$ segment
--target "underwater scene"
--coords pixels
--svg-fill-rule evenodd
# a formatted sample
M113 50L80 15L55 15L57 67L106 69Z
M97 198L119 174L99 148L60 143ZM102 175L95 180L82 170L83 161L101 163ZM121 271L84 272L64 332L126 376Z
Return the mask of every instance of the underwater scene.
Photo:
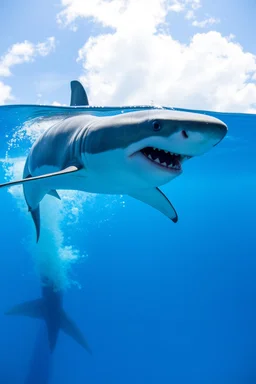
M191 112L220 119L229 129L222 141L202 155L191 158L182 165L183 173L160 188L176 209L179 220L174 223L157 210L125 194L96 193L62 189L45 196L40 203L41 217L40 240L36 243L36 230L24 198L22 184L1 189L1 237L2 253L0 275L1 286L0 301L1 362L0 369L0 383L7 384L130 384L237 383L252 384L256 382L255 356L256 343L255 224L256 209L255 146L256 115L250 114L227 113L169 108L173 112ZM0 106L1 140L1 163L0 174L2 183L23 179L24 165L32 145L49 127L66 119L71 111L77 115L111 116L136 112L135 107L119 108L61 107L29 105ZM61 152L62 148L42 147L42 151ZM49 305L47 315L42 306L48 300ZM153 107L143 107L145 111L160 110ZM55 323L50 313L56 313Z

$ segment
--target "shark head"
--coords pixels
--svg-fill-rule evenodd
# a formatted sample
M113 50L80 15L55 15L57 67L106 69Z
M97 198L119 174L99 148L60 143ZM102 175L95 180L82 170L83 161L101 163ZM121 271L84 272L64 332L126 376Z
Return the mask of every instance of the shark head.
M121 183L125 183L125 179L141 188L154 186L159 186L167 183L182 173L183 162L193 157L201 155L213 148L224 138L227 132L227 127L222 121L207 115L162 109L153 109L131 112L109 117L103 120L96 120L88 134L86 150L90 155L87 159L90 163L90 168L95 168L96 172L102 171L106 177L109 169L116 169L116 176Z

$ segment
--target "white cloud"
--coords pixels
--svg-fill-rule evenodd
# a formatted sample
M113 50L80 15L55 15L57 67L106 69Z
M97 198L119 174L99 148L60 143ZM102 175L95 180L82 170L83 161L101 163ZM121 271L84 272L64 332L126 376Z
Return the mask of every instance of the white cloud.
M53 101L52 104L54 106L67 106L67 104L61 104L61 103L57 101Z
M188 4L191 4L192 9L197 10L195 9L199 9L202 5L201 4L201 0L186 0L187 5Z
M11 93L11 87L7 85L0 81L0 105L2 105L9 101L13 100L13 97Z
M160 104L191 108L200 108L231 111L247 111L256 100L256 90L255 83L250 80L252 73L256 74L256 60L254 55L247 53L237 44L215 32L195 35L189 44L184 45L174 40L171 36L151 34L135 40L121 34L117 33L104 35L95 38L91 38L79 52L79 59L83 65L85 72L81 79L88 88L90 101L97 104L140 104L154 102Z
M220 19L216 19L212 17L210 17L201 21L196 20L195 19L192 23L193 26L201 28L206 28L204 27L210 26L215 24L220 23Z
M176 0L174 1L173 1L171 5L167 8L171 11L178 13L183 12L185 8L185 6L183 2Z
M73 23L78 17L92 18L104 25L111 26L114 31L89 38L85 45L79 50L78 61L82 64L84 72L80 79L87 88L91 102L95 104L148 104L152 101L157 104L198 109L210 109L224 111L239 111L244 112L253 110L256 102L256 87L253 78L256 74L256 57L252 54L244 51L242 47L235 41L232 35L226 37L215 31L195 34L187 44L183 44L173 38L169 33L161 31L159 27L165 24L167 20L168 11L172 5L180 6L191 20L194 20L194 13L201 5L200 1L190 0L175 1L161 0L135 0L119 1L89 0L85 2L76 0L63 0L64 9L58 16L59 22L67 24ZM143 14L143 23L140 21Z
M215 18L210 16L201 21L196 20L196 18L197 10L202 7L201 0L171 0L171 4L169 5L168 10L173 11L178 13L183 12L185 13L185 19L191 21L193 26L195 27L204 28L212 26L214 24L220 23L220 19Z
M82 1L84 0L62 0L61 2L64 8L57 16L57 20L59 24L68 25L72 24L77 18L84 17L89 18L91 17L100 22L104 25L109 26L115 26L117 22L123 7L125 6L126 0L111 0L107 2L104 0Z
M170 0L169 2L168 9L175 12L180 12L187 11L189 12L194 11L200 8L201 6L201 0Z
M86 0L62 0L61 3L64 8L57 16L57 22L63 26L69 26L73 31L77 31L77 26L74 24L77 19L82 18L91 18L95 21L100 23L104 26L118 28L125 24L127 25L126 21L128 18L133 19L132 30L135 25L137 29L140 24L140 30L145 26L144 21L146 17L147 20L146 27L149 26L149 15L154 23L155 20L159 24L164 21L165 16L169 11L179 13L184 12L195 15L195 11L201 7L201 0L117 0ZM143 15L143 23L142 20L141 15Z
M32 62L36 56L46 56L50 53L55 49L55 38L50 36L45 42L34 44L28 41L25 41L21 43L17 43L11 46L5 54L1 57L0 62L0 76L6 77L11 75L11 67L20 64L28 62Z
M74 27L73 23L79 18L90 18L106 27L111 27L117 29L125 34L129 31L131 33L135 36L139 33L145 34L149 31L151 32L155 31L155 26L164 21L168 10L169 1L163 0L112 0L108 1L104 0L89 0L85 1L81 0L62 0L62 4L65 8L57 16L58 23L65 26L70 25L73 29ZM143 23L142 20L142 14L143 16Z
M35 47L35 51L41 56L46 56L52 52L55 48L55 38L53 37L51 37L46 40L46 41L42 43L38 43Z
M195 19L195 14L194 10L189 10L189 12L188 10L185 16L185 17L187 20L191 20Z
M11 68L16 65L24 63L31 62L38 56L46 56L52 52L55 48L55 38L50 36L45 42L34 44L28 41L25 41L21 43L16 43L12 45L4 55L0 58L0 77L6 77L11 76ZM0 105L6 104L8 102L14 100L11 92L12 90L10 86L5 84L0 81Z

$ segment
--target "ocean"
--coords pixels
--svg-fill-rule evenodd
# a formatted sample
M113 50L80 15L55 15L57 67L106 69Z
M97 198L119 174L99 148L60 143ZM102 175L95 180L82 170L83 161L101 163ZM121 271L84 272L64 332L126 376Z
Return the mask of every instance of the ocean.
M126 196L93 195L80 192L60 191L61 201L47 195L42 204L42 235L40 243L36 246L34 227L24 201L21 186L0 190L1 202L0 335L1 339L0 366L0 384L7 384L184 384L228 384L256 384L255 352L256 348L256 286L255 279L256 265L255 248L256 186L255 165L256 115L229 113L206 112L226 122L229 130L224 140L209 152L185 163L183 174L162 188L177 210L179 217L178 223L174 224L155 210ZM45 325L42 321L26 317L6 316L5 312L16 304L41 297L39 271L46 273L58 283L63 292L65 310L82 330L92 350L92 356L61 331L55 351L50 355ZM32 143L38 135L54 121L54 116L43 122L35 107L0 107L1 138L0 155L1 160L0 175L1 182L21 177L25 158ZM30 123L23 123L33 108L37 118Z

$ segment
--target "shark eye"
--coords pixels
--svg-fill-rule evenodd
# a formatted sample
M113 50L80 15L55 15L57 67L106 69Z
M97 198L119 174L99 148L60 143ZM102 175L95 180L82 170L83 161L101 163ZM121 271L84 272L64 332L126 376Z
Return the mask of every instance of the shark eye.
M155 131L159 131L161 128L161 126L159 122L158 121L154 121L152 124L154 132Z

